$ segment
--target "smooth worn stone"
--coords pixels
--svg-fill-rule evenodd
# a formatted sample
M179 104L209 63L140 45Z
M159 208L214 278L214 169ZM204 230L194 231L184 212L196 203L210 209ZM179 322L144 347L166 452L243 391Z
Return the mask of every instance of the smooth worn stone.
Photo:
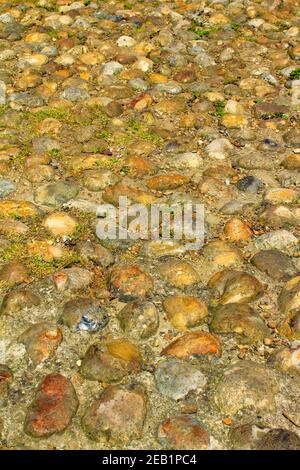
M300 132L296 129L291 129L284 133L283 135L283 139L286 144L291 147L300 147Z
M260 219L262 223L264 223L272 227L277 228L293 226L299 226L300 220L300 210L298 207L294 208L290 208L284 205L269 205L266 209L261 215Z
M88 288L91 284L94 278L94 273L87 270L83 268L74 266L75 267L65 268L53 274L52 279L55 286L58 291L64 291L66 290L71 292L74 291L84 290Z
M194 170L200 168L203 164L203 160L200 155L196 152L186 152L173 157L170 163L171 163L175 168L185 170L185 169L189 169Z
M6 405L6 401L8 397L9 392L9 388L13 379L13 374L10 368L4 364L0 364L0 408Z
M269 363L273 366L285 372L289 372L292 374L297 373L295 374L300 374L300 345L299 341L295 341L291 343L289 347L286 347L274 352L269 359Z
M185 252L185 246L173 240L153 240L151 241L145 242L143 251L146 257L151 257L158 258L166 256L174 256L182 254Z
M70 236L75 233L77 223L74 218L63 212L54 212L46 217L43 222L43 225L52 235L64 237L65 236Z
M280 334L286 337L290 340L296 340L300 339L300 317L299 313L300 301L300 276L297 276L286 282L281 291L278 297L278 306L284 317L278 329L279 329Z
M283 203L288 203L286 204L295 203L299 200L299 193L295 190L291 188L275 188L270 190L265 194L264 199L272 204Z
M124 307L121 310L118 314L118 318L122 329L125 332L130 336L137 339L144 339L148 338L156 333L159 323L159 318L157 310L155 306L152 302L142 301L131 301Z
M24 200L4 200L0 202L0 218L12 218L12 217L24 219L37 217L41 212L34 204Z
M225 160L229 152L232 148L232 146L229 140L224 138L219 138L221 139L214 139L205 149L209 157L218 160Z
M138 348L132 343L126 340L119 339L121 340L105 341L99 342L89 347L81 363L80 372L86 379L95 380L106 383L117 382L121 380L124 377L139 371L142 361L141 355Z
M59 433L65 430L69 425L73 417L76 413L79 404L76 392L70 380L59 373L53 373L46 376L42 381L38 388L36 395L32 404L29 408L26 415L24 426L25 433L37 438L43 438L48 437L55 433Z
M84 177L84 184L86 188L90 191L96 192L100 191L104 189L108 186L115 183L117 178L109 170L89 170L85 172Z
M0 179L0 199L4 199L5 198L10 194L15 191L16 188L14 183L12 181Z
M88 100L90 97L89 93L83 88L75 87L71 86L73 87L69 87L65 88L63 92L61 93L60 98L68 101L75 102L81 101L84 100Z
M229 415L235 415L239 412L245 410L250 410L256 412L270 411L275 410L275 396L279 389L279 384L275 378L274 372L264 364L260 364L250 361L240 361L226 368L216 387L212 390L213 394L213 400L215 404L219 409L222 414Z
M194 327L199 325L205 318L208 314L208 310L205 304L201 300L191 296L177 295L173 295L165 298L163 302L163 307L166 312L168 320L169 320L175 329L182 330L186 330Z
M168 418L159 425L158 432L158 439L163 448L178 450L204 450L208 449L210 441L209 435L199 420L195 417L184 415L179 415L172 418Z
M106 267L114 263L114 257L112 253L108 249L97 243L94 243L90 241L82 241L76 244L76 249L82 260L87 261L85 262L91 261L97 265L104 267Z
M283 229L281 230L277 230L269 232L259 236L253 240L252 245L252 250L256 252L261 250L265 250L274 249L288 253L293 252L291 251L296 250L299 244L298 238L294 236L292 232Z
M24 309L33 308L31 307L40 306L41 300L39 296L28 289L15 289L7 293L3 298L1 306L1 311L0 309L1 314L8 314L13 315L11 314L17 313Z
M253 234L248 224L237 218L231 218L226 224L224 230L224 232L226 236L230 242L237 242L245 240L248 240Z
M38 257L45 261L51 261L61 259L65 256L67 256L67 250L60 244L55 244L50 240L34 240L28 244L28 254L33 257Z
M174 400L178 400L184 398L189 392L202 390L206 383L206 378L202 372L197 367L190 364L188 362L173 359L160 362L155 372L155 379L157 388L160 393Z
M67 326L74 331L81 331L96 332L104 328L108 323L109 319L105 309L103 309L98 301L88 297L76 297L66 302L63 306L62 313L60 319L61 323Z
M215 333L220 334L231 334L235 335L240 343L253 344L251 343L261 342L271 334L260 315L253 309L247 305L243 304L230 303L226 305L221 305L213 309L212 310L212 319L210 323L210 330Z
M28 226L22 222L12 219L7 219L5 220L0 220L0 234L9 236L10 237L21 235L25 235L29 230Z
M170 356L174 356L181 359L190 357L195 356L199 356L209 354L215 354L220 357L221 353L221 344L219 338L215 335L201 331L195 331L187 333L175 340L171 343L162 351L162 355Z
M239 180L236 186L240 191L248 193L256 193L263 189L264 185L263 182L254 176L246 176Z
M248 122L248 120L246 116L238 114L230 114L228 113L223 116L221 120L221 124L225 127L229 129L239 129L247 126Z
M20 336L19 341L24 344L28 355L34 364L39 364L45 361L49 358L53 356L55 352L62 340L62 334L60 329L54 325L50 323L46 322L41 322L32 325Z
M242 263L243 261L242 255L239 249L223 241L218 240L216 241L212 241L205 245L203 252L204 256L207 260L212 262L217 265L227 267L233 266Z
M148 185L150 189L158 191L165 191L174 189L188 182L188 178L184 176L180 175L172 174L170 175L161 175L155 176L148 180Z
M287 279L296 275L298 271L291 258L284 253L278 250L272 249L270 250L262 250L257 253L252 257L251 262L256 268L265 273L273 279L275 280L282 281L287 280Z
M102 195L103 200L108 203L117 206L119 205L119 197L122 196L127 197L129 203L131 202L145 204L143 205L151 204L155 202L155 197L151 194L145 191L135 188L134 188L122 183L117 183L117 184L110 186L106 188Z
M127 301L137 299L142 299L148 297L152 292L154 285L152 277L148 273L144 271L137 265L118 265L113 267L110 274L110 287L113 293L114 293L122 300Z
M247 423L236 426L230 429L229 434L230 441L230 445L233 450L252 450L259 439L267 432L268 432L268 428L262 426L247 422Z
M94 440L99 441L103 438L111 444L118 445L127 445L134 439L140 439L147 411L147 396L145 388L139 384L130 384L128 385L119 385L111 386L104 390L98 399L93 402L86 410L82 420L82 427L89 437Z
M258 442L255 448L257 450L277 451L288 450L290 451L295 450L300 450L300 440L299 436L295 433L285 429L272 429L266 433Z
M213 275L208 284L208 287L214 289L218 296L215 302L224 305L233 303L244 304L255 300L263 294L264 290L264 286L253 276L241 271L223 270Z
M196 283L200 282L200 277L196 270L187 262L176 259L170 259L160 265L158 271L161 278L168 284L175 287L182 288L190 286Z
M67 182L61 181L57 181L59 182L52 183L42 186L38 188L35 194L35 202L38 204L52 206L60 206L67 202L71 199L75 198L78 193L78 188L73 184Z
M0 270L0 282L2 282L6 285L11 287L19 284L24 283L29 281L28 273L26 267L21 263L17 261L11 261L3 266Z
M285 168L289 170L294 170L299 171L300 169L300 154L293 154L289 155L282 160L281 165Z
M58 141L55 139L51 137L46 136L42 136L40 137L35 137L32 142L33 150L36 154L46 154L53 151L59 151L61 147Z
M126 161L126 165L128 166L130 170L130 174L134 176L140 176L155 173L157 170L155 165L147 158L140 156L134 156L134 155L129 157Z
M116 74L120 72L123 68L123 65L118 62L114 61L110 61L112 62L106 62L108 63L104 64L103 69L102 71L103 75L111 76Z

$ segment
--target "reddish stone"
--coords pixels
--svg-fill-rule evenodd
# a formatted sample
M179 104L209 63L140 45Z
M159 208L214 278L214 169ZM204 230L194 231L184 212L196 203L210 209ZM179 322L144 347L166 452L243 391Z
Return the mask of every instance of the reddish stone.
M204 450L208 448L209 444L209 436L206 430L201 425L201 424L197 418L190 416L181 415L173 418L170 418L161 423L158 429L158 439L164 448L179 450Z
M74 388L70 380L58 373L53 373L46 376L40 385L33 403L29 409L26 416L24 426L24 431L28 434L34 437L48 437L55 433L64 431L70 423L78 408L78 399Z
M98 441L103 436L115 443L128 444L131 440L140 438L142 431L147 409L147 398L145 390L143 386L138 384L128 384L130 385L109 386L102 394L98 400L94 401L88 409L83 417L82 424L84 429L90 437Z
M132 300L140 298L146 298L153 289L154 284L152 279L150 275L139 268L139 266L135 265L125 266L127 265L121 265L114 268L111 273L110 280L110 285L113 291L116 291L119 296L125 300Z
M219 338L213 334L201 331L196 331L194 332L190 332L180 337L167 346L162 352L163 355L174 356L180 358L187 358L193 356L203 355L208 354L215 354L219 356L221 355L221 346Z
M176 174L171 174L167 175L160 175L152 177L147 183L149 188L153 190L162 191L173 189L174 189L188 182L188 178L185 176L180 175Z

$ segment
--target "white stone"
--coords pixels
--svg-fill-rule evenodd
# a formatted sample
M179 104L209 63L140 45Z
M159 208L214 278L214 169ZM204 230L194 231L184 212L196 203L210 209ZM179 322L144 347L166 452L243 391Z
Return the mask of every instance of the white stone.
M225 138L220 138L212 141L205 149L209 156L209 157L214 158L220 160L224 160L227 156L228 151L233 147L229 140Z
M129 36L123 35L122 37L121 35L117 41L118 48L119 47L130 47L134 46L136 42L135 39Z

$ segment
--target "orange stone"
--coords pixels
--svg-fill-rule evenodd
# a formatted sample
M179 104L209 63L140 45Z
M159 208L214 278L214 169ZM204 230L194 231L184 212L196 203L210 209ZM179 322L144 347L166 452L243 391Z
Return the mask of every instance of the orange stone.
M251 230L247 224L241 220L237 218L233 218L227 222L225 226L224 232L227 238L232 242L236 242L249 239L252 235L252 231Z
M112 290L114 291L122 298L131 300L139 298L143 298L147 297L149 293L153 290L154 283L152 277L147 273L142 270L139 266L135 265L119 265L112 269L110 277L110 285Z
M161 175L155 176L150 179L147 184L150 189L159 191L163 191L167 190L174 189L188 182L188 178L185 176L180 175L176 174L171 174L173 175Z
M25 419L24 430L26 433L34 437L48 437L57 432L61 432L67 428L76 412L78 407L78 399L74 388L70 380L58 373L53 373L46 376L39 387L34 401L28 411Z
M193 356L212 354L219 356L221 355L221 346L219 338L215 335L206 332L200 331L193 332L187 333L177 339L170 344L162 351L162 355L173 356L180 358L187 358Z

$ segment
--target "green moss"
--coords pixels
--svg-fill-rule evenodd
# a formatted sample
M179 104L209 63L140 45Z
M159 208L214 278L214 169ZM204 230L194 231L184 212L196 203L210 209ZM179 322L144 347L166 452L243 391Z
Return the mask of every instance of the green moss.
M231 24L231 29L235 31L235 32L239 32L241 28L240 24L236 23L232 23L234 24Z
M48 154L51 158L61 158L62 156L61 151L57 149L53 149L49 151Z
M148 128L145 124L141 123L138 121L133 119L128 122L128 130L138 137L142 140L150 141L158 145L161 144L161 143L163 139L159 136L150 130Z
M0 117L4 115L8 108L8 106L6 105L2 105L4 104L0 105Z
M199 39L203 38L204 37L217 32L221 30L220 29L219 27L215 27L207 29L203 29L198 27L203 25L200 23L194 20L192 20L191 25L189 29L189 31L191 31L195 33Z
M37 256L28 258L24 261L29 271L29 275L34 277L41 278L48 276L52 274L58 270L63 268L71 264L79 262L80 260L79 256L75 253L71 252L69 256L62 257L47 261L42 258L43 257Z
M225 102L223 101L218 101L214 103L215 107L215 115L219 117L220 117L224 116L225 112L224 110L225 108Z
M251 42L257 42L257 40L255 36L247 35L246 35L242 38L246 41Z
M275 119L287 119L290 117L287 114L283 113L274 113L270 114L263 114L259 117L264 120Z
M300 68L297 68L295 69L290 73L289 78L293 80L296 79L300 79Z
M40 122L48 118L53 118L58 120L65 121L70 119L70 112L68 109L64 108L46 108L35 112L33 112L27 111L23 113L23 117L26 119L32 119L37 121Z
M7 248L1 253L1 260L6 263L11 261L15 259L19 259L23 256L24 252L24 244L19 241L18 241L16 242L15 242Z

